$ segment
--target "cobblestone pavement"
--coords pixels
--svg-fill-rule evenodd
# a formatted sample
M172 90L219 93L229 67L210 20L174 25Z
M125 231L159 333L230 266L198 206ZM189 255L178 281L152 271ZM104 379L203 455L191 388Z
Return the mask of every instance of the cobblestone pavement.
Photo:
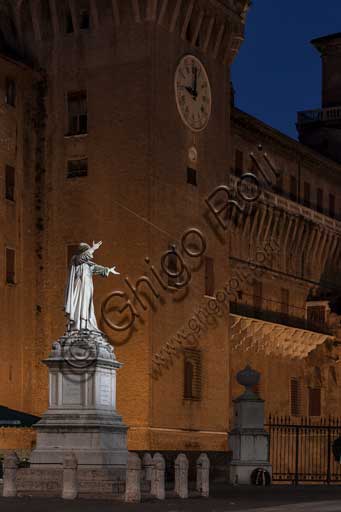
M232 512L236 511L243 512L341 512L341 486L300 486L296 488L287 486L274 486L270 488L234 487L224 485L212 488L212 497L205 499L196 498L187 500L169 499L163 502L149 501L136 505L132 505L109 501L89 500L64 501L60 499L44 499L32 498L10 499L0 498L0 512L118 512Z

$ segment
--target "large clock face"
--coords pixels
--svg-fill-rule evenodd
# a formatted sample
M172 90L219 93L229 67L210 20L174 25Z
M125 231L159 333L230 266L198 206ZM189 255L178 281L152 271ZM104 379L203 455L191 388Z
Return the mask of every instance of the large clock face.
M207 126L211 113L211 89L206 71L199 59L191 55L186 55L181 60L177 68L175 75L175 88L176 100L179 113L184 123L193 131L201 131Z

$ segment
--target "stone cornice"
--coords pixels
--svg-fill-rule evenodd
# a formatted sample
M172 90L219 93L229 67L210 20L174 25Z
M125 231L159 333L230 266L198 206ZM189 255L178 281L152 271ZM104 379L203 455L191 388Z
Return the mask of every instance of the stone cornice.
M289 153L294 154L296 159L299 157L309 164L316 168L330 171L334 178L341 179L341 165L286 135L256 118L234 107L231 112L232 130L239 133L244 136L247 129L253 136L260 135L260 142L267 140L276 143L282 150L285 154Z

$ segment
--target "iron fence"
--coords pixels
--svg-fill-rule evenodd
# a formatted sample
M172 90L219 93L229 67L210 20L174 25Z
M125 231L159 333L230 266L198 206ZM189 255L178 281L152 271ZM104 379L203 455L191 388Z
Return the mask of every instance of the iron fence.
M333 452L333 444L341 435L341 418L298 418L270 416L267 425L270 437L270 461L273 467L273 482L291 482L296 485L301 482L323 482L328 484L341 481L341 463L335 459Z

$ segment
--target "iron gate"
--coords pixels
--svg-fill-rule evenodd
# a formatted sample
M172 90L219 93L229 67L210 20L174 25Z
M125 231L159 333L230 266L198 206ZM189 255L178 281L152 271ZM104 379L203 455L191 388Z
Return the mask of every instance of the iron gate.
M303 418L299 421L288 417L270 417L267 426L270 436L270 461L273 467L273 482L291 482L295 484L302 482L323 482L328 483L341 482L341 464L335 461L332 448L334 441L341 436L341 422L339 418L323 418L316 420Z

